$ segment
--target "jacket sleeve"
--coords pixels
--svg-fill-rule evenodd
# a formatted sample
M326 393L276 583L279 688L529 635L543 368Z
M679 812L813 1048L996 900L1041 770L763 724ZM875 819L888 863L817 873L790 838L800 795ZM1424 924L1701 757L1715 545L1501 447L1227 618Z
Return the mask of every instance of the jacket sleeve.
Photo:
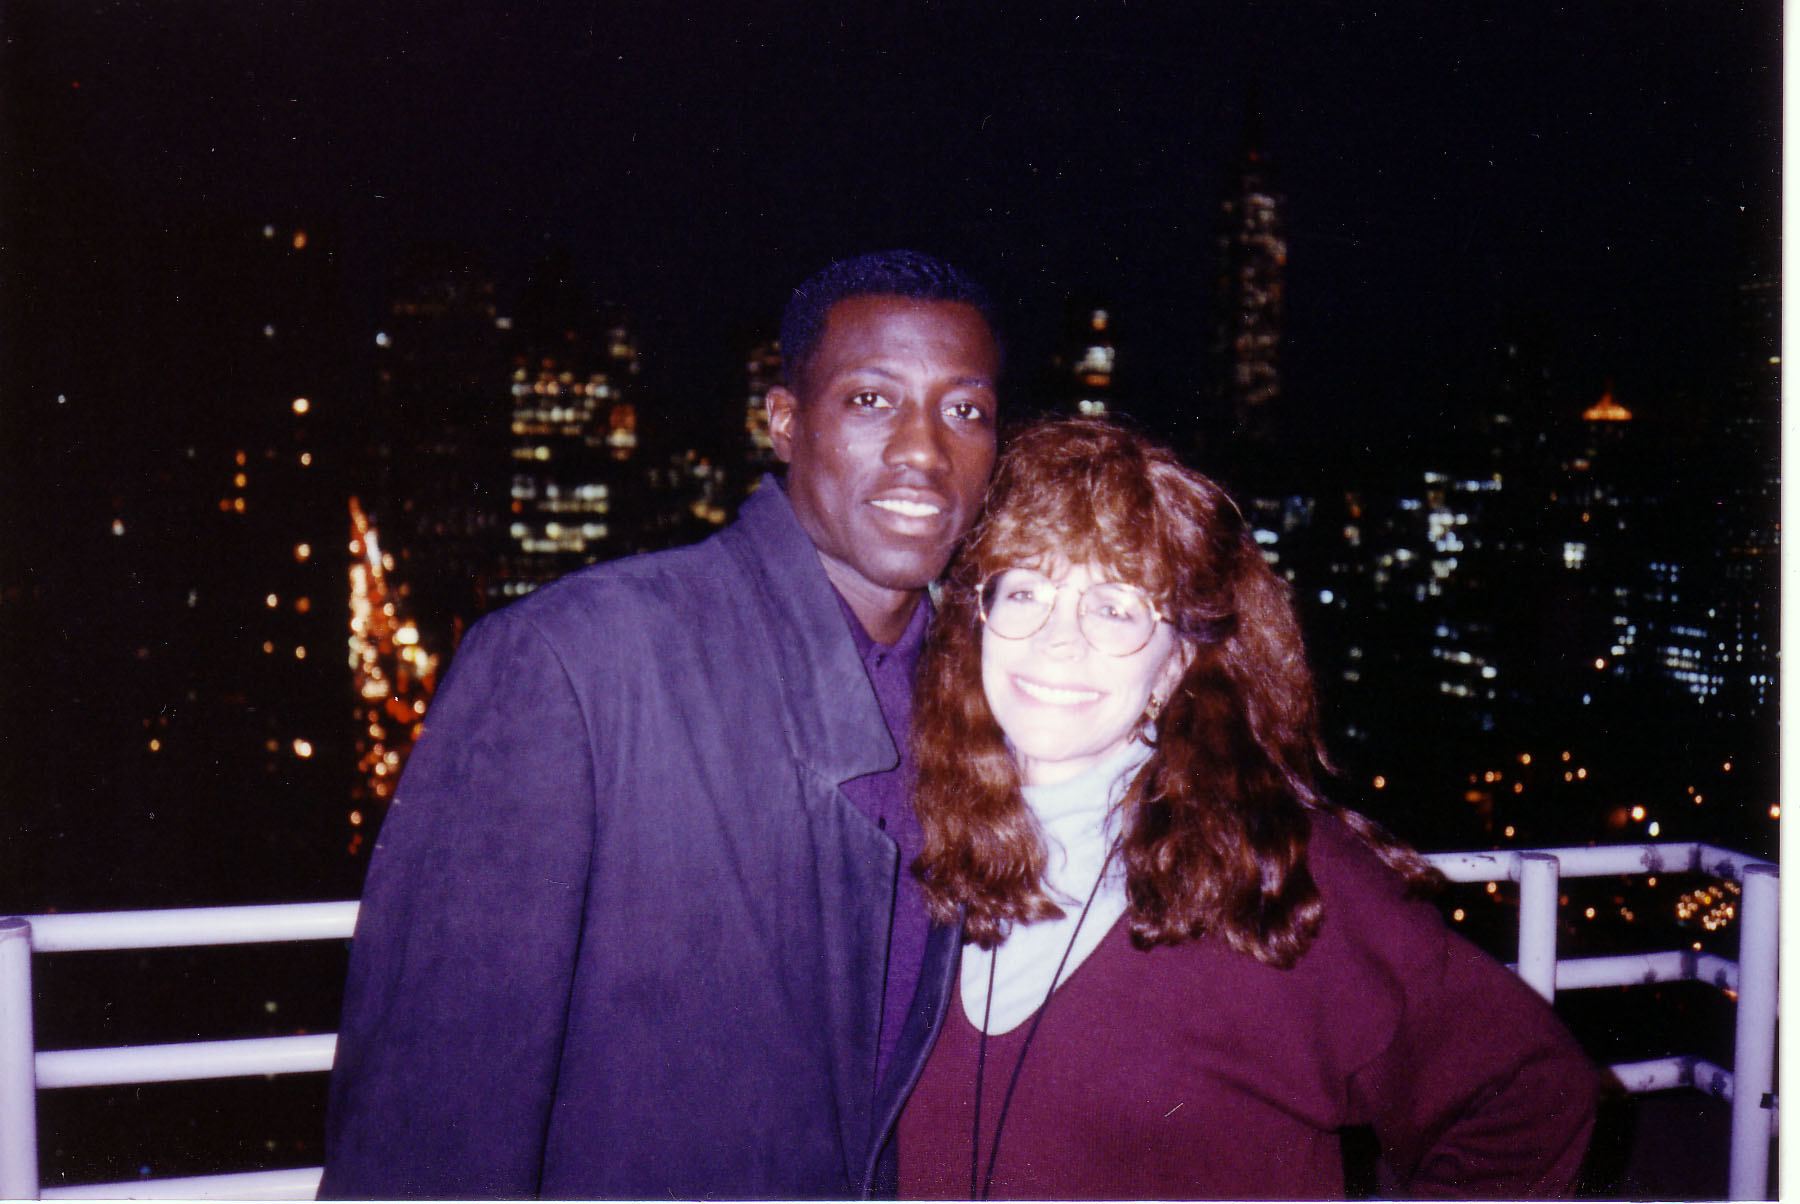
M1436 922L1423 954L1406 965L1404 1018L1392 1043L1352 1079L1352 1091L1372 1119L1386 1162L1408 1195L1432 1198L1551 1198L1571 1195L1592 1133L1599 1082L1598 1072L1548 1006L1514 974Z
M536 1194L565 1024L595 823L594 766L589 730L566 668L530 622L502 612L471 630L433 707L378 838L359 914L330 1089L322 1198L529 1197Z

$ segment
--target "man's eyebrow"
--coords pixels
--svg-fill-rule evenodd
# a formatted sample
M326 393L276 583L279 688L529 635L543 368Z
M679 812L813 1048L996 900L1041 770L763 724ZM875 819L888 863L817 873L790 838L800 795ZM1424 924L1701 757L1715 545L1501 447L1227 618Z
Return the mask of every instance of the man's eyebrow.
M877 364L863 364L854 367L843 375L854 377L858 375L873 376L896 383L905 383L905 377L901 373ZM995 386L993 377L982 375L964 375L951 378L950 383L955 386L976 387L993 390Z

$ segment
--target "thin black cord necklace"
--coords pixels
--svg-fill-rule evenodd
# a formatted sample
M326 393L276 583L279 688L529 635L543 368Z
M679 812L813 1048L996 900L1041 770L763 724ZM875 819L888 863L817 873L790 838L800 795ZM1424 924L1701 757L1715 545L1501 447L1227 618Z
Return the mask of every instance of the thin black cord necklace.
M1094 903L1111 862L1114 850L1109 849L1046 992L1044 1002L1037 1011L1027 1032L1001 1104L991 1144L986 1175L980 1178L978 1195L981 1106L988 1034L996 973L998 946L990 954L990 973L979 1040L974 1095L974 1115L971 1144L970 1200L988 1199L995 1170L1004 1124L1027 1054L1074 948L1082 927Z

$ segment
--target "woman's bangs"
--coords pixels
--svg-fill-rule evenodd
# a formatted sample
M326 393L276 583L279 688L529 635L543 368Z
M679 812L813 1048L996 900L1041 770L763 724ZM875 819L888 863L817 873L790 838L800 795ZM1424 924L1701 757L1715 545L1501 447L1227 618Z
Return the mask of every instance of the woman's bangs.
M1170 577L1156 549L1154 514L1132 512L1119 498L1106 496L1105 482L1088 482L1102 487L1098 495L1061 481L1033 489L1014 489L993 514L977 553L983 576L1003 567L1029 567L1050 573L1075 565L1092 566L1103 579L1134 585L1156 598L1166 595Z

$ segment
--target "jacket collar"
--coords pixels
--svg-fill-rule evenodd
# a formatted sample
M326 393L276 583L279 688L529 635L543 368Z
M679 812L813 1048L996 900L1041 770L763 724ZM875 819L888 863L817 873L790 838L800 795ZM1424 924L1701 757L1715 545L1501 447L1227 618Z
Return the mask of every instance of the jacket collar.
M757 490L742 505L737 522L720 535L751 583L765 638L780 678L785 727L799 760L835 783L896 766L899 758L849 629L816 550L794 514L777 479L765 473Z

